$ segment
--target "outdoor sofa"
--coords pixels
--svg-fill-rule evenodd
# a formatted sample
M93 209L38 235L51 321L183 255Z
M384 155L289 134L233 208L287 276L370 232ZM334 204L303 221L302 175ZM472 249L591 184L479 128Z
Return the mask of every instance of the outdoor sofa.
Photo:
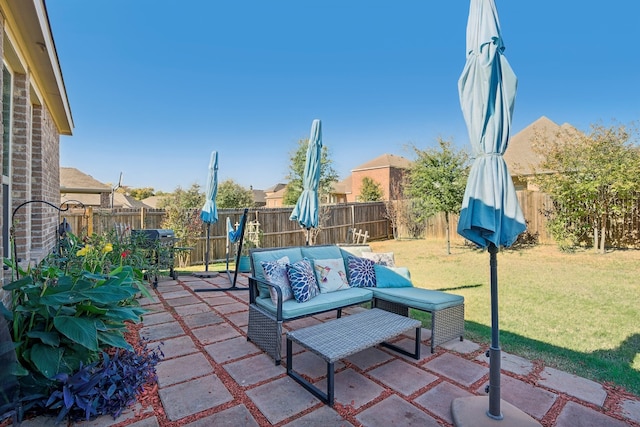
M411 308L431 313L431 353L435 351L436 346L456 338L464 339L464 297L454 294L414 287L410 280L408 268L389 267L389 254L374 254L368 245L339 246L335 245L311 246L272 248L255 248L250 251L251 273L249 280L250 301L247 339L258 346L275 360L276 365L280 364L281 358L283 323L335 310L339 319L343 308L368 303L377 308L407 316ZM282 273L281 266L295 272L294 267L302 265L307 273L309 263L319 279L320 293L301 302L278 282L274 267ZM338 264L342 264L342 270L338 272L341 278L345 273L348 286L335 286L336 277L322 277L324 265L338 266L329 273L333 274L340 269ZM294 274L292 283L295 288L300 284ZM371 261L375 262L373 270L375 278L371 277ZM322 284L325 278L327 283L333 282L328 288Z

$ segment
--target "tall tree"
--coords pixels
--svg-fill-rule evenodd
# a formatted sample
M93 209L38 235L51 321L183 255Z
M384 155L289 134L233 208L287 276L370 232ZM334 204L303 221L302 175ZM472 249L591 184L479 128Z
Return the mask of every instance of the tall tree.
M222 209L227 208L236 208L253 207L254 203L253 192L249 189L247 189L231 179L227 179L218 185L218 191L216 200L218 208Z
M381 201L383 197L383 193L382 188L380 183L376 181L369 177L364 177L362 180L362 185L361 187L359 200L362 202L374 202Z
M407 193L418 205L419 209L422 213L418 220L423 221L435 214L441 212L445 214L447 251L450 255L450 214L460 212L469 170L469 155L463 150L455 150L450 142L438 137L438 148L431 148L424 150L412 147L417 157L410 169L407 186Z
M534 150L544 158L536 175L535 180L541 190L550 195L555 206L548 211L550 231L560 246L574 246L592 240L594 249L605 251L607 224L613 223L630 214L635 203L623 203L631 199L638 200L640 187L640 150L638 146L637 130L623 125L607 127L600 125L592 125L590 134L565 129L551 141L538 136L533 145Z
M286 178L288 180L283 199L283 204L287 206L295 205L296 202L303 189L303 179L306 156L309 139L302 139L298 141L298 145L296 149L290 153L290 159L289 172ZM328 147L323 145L322 150L320 168L320 175L319 194L321 198L329 193L333 184L337 181L338 177L337 172L333 168Z

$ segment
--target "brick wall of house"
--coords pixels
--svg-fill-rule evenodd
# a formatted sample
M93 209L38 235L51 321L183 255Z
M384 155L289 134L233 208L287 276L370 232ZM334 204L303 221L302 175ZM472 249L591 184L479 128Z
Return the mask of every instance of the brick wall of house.
M32 128L33 126L32 189L32 200L44 200L56 206L60 205L59 135L50 113L46 108L35 106L34 111ZM57 242L57 230L59 223L59 211L51 206L40 203L34 203L38 214L32 216L33 227L32 232L34 237L30 251L30 261L39 262L42 258L53 250Z
M403 193L403 185L405 177L409 170L398 168L390 168L390 182L389 193L390 195L389 200L399 200L404 198Z
M368 177L379 184L380 184L383 194L383 200L389 200L390 188L390 167L381 167L383 168L370 169L352 172L352 190L351 194L347 196L347 202L354 202L359 201L362 188L362 182L363 178Z
M0 299L6 306L10 299L10 294L0 289ZM9 245L9 242L5 242L3 238L0 238L0 254L4 254L4 250L7 245ZM0 34L4 34L5 21L4 17L0 14ZM4 57L4 37L0 37L0 57ZM0 187L0 212L2 212L4 201L4 194L2 194L2 187ZM7 271L3 270L2 284L7 283L7 278L11 276ZM4 123L0 114L0 135L2 135L4 130ZM0 229L1 231L4 223L3 215L0 215ZM0 148L0 165L2 164L3 156L3 150ZM0 87L2 87L3 79L2 73L0 73ZM0 138L0 146L2 145L2 141Z
M21 204L31 199L31 161L32 157L30 139L30 107L28 78L25 74L13 73L13 106L12 129L12 155L11 190L12 212ZM14 240L18 258L24 262L27 258L28 250L31 246L32 230L32 224L31 219L34 208L32 205L26 205L16 211L13 216Z

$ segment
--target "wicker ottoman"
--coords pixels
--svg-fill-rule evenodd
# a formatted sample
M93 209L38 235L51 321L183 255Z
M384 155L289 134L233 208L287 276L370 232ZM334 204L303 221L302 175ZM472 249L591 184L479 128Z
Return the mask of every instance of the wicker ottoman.
M334 362L378 344L382 344L404 354L420 359L420 351L421 322L417 320L375 308L351 315L287 333L287 374L322 401L332 406L334 402ZM327 390L326 394L293 370L293 362L292 345L293 341L320 357L327 362ZM415 353L411 353L390 343L384 342L412 329L416 329L416 340Z

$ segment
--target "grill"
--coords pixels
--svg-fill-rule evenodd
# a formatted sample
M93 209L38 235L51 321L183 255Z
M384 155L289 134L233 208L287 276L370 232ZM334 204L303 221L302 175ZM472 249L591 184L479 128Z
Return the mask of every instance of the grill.
M157 289L158 278L157 271L161 269L169 269L169 274L175 281L177 278L177 274L174 270L174 255L176 239L174 231L170 229L140 229L131 231L131 239L136 245L145 250L150 264L156 266L156 272L150 280L153 279L153 287Z

